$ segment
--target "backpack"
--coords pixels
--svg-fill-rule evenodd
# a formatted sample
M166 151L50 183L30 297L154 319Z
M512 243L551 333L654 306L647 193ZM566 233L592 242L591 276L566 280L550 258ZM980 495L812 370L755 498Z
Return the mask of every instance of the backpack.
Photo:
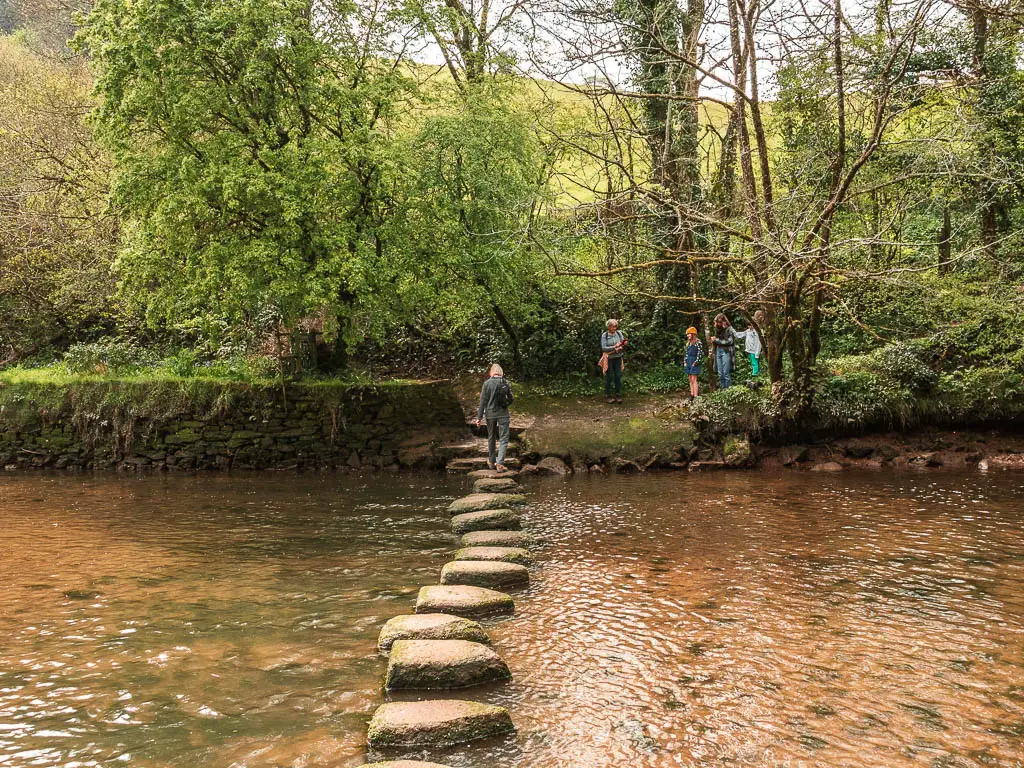
M510 384L505 378L502 378L500 382L495 396L495 400L498 405L504 408L508 408L512 404L514 397Z

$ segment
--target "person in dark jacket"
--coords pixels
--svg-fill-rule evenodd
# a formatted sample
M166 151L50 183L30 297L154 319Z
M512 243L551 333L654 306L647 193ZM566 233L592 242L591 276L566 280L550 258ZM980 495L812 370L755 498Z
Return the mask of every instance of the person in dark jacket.
M715 361L719 379L719 389L725 389L731 387L731 374L733 367L733 359L736 341L736 334L725 314L720 313L715 318L715 334L712 338L715 354Z
M507 471L504 462L509 440L510 428L510 412L507 404L502 401L501 392L509 386L504 376L502 367L496 363L490 366L489 377L482 386L478 412L475 422L478 427L486 416L488 437L488 467L501 472Z
M601 346L602 356L599 363L604 372L605 378L605 396L608 403L622 402L621 394L623 362L623 349L628 342L623 333L618 330L618 321L614 319L607 319L606 324L606 331L601 334ZM614 398L611 392L614 384Z
M689 376L690 400L696 399L699 394L699 387L698 378L702 371L702 365L704 357L704 348L699 339L697 329L692 326L686 329L687 342L685 362L685 371Z

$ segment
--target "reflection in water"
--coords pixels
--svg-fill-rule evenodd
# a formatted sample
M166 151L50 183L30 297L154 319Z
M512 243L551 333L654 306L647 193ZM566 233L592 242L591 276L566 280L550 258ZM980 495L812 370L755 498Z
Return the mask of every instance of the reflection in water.
M357 765L363 751L365 718L379 702L378 679L383 667L374 649L380 623L407 608L417 582L434 579L451 546L443 517L443 479L392 479L386 489L351 479L202 477L95 478L12 476L0 478L0 584L0 766L221 766L336 765L347 757Z
M470 696L510 706L520 734L514 742L465 748L429 756L466 768L596 768L692 766L1024 766L1024 515L1017 475L971 476L935 472L889 475L722 474L591 478L537 485L529 523L546 541L531 588L517 599L517 617L494 625L491 634L517 679ZM465 481L428 477L142 478L0 477L0 766L360 766L365 720L381 699L375 636L384 619L410 609L416 586L434 581L453 544L442 509Z

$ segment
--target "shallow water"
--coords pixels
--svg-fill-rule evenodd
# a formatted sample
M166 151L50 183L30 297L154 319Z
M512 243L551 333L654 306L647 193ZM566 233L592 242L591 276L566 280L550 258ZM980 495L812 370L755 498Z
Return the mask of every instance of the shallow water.
M490 632L516 678L511 685L459 695L509 705L520 732L517 739L428 755L461 768L585 768L696 766L1024 766L1024 494L1018 474L907 473L656 475L533 483L529 525L546 539L532 587L517 599L517 617L494 624ZM375 636L384 619L410 609L417 586L433 582L453 546L442 507L467 487L465 480L430 476L100 477L6 475L0 483L0 766L360 766L366 720L382 699Z

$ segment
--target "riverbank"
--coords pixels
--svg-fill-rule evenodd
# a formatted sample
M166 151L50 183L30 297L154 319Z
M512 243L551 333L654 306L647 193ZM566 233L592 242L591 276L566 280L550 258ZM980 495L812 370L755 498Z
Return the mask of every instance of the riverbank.
M284 385L274 380L239 381L166 377L55 376L40 372L0 375L0 467L36 468L376 470L474 468L484 459L485 445L469 440L481 379L476 374L449 381L312 380ZM527 473L634 472L658 469L711 470L785 467L833 472L846 467L1024 466L1024 391L1020 376L1010 369L974 369L935 376L927 381L863 371L834 374L820 385L811 414L800 427L782 427L784 393L741 386L705 395L693 402L665 376L651 392L627 392L623 404L605 404L598 380L515 383L514 449Z
M863 396L864 385L847 389L848 398L838 396L843 386L833 385L820 401L812 423L802 432L776 430L772 425L773 399L771 392L740 387L709 394L692 403L683 389L625 395L623 404L607 405L595 380L592 395L551 396L524 385L514 404L512 426L520 441L520 454L526 473L633 472L657 469L701 471L751 468L838 471L849 468L954 467L1024 467L1024 421L1019 376L992 370L971 378L972 397L956 397L965 384L947 381L922 399L893 395L875 401ZM476 414L475 379L455 382L467 419Z
M0 379L0 465L8 468L239 469L393 469L443 466L446 458L441 447L468 434L459 405L449 384L442 381L397 381L369 384L324 381L283 385L273 381L246 383L202 379L81 377L56 380L42 378Z

